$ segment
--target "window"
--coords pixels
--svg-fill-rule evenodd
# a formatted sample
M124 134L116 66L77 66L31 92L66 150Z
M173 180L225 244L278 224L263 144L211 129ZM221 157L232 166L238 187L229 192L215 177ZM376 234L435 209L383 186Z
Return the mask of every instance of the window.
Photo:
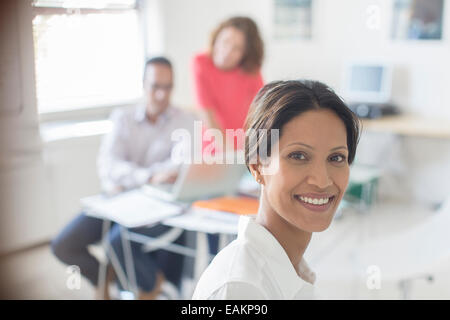
M34 9L33 28L35 60L37 103L39 114L87 108L117 105L135 102L142 95L142 71L144 64L144 53L138 13L135 1L107 1L91 0L87 1L42 0L33 2Z

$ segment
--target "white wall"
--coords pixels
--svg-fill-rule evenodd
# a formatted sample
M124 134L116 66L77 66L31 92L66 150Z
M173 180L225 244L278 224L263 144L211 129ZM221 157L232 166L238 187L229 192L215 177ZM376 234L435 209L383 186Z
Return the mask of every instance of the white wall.
M88 137L69 139L65 139L46 143L44 149L44 161L47 178L49 185L49 195L52 206L51 208L54 218L52 231L48 236L52 237L72 219L76 215L80 213L80 198L99 193L101 189L97 173L96 162L98 150L102 136L98 135L88 136Z
M149 0L158 2L160 11L164 17L161 26L165 33L165 43L158 42L158 49L172 58L176 67L177 77L175 100L182 105L191 105L195 103L193 95L189 64L193 55L207 46L210 31L222 20L233 15L246 15L251 17L258 23L265 41L266 55L263 72L266 81L293 78L310 78L322 81L339 91L341 83L344 62L351 59L370 58L386 59L395 65L393 84L393 99L404 110L426 115L450 117L450 91L448 87L450 79L450 5L445 5L443 41L410 41L392 40L390 37L393 6L393 0L313 0L313 36L312 40L294 41L274 41L272 37L272 24L273 0L158 0ZM374 16L366 10L374 4L380 8L380 29L368 28Z

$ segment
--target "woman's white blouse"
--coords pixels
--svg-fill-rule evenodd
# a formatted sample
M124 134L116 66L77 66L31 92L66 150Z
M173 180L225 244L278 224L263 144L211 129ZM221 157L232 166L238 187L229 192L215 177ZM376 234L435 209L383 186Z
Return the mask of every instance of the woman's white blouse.
M293 299L313 299L315 275L309 268L306 262L303 258L296 271L283 248L272 234L264 227L256 222L253 218L240 216L237 239L232 242L217 254L200 278L193 295L193 299Z

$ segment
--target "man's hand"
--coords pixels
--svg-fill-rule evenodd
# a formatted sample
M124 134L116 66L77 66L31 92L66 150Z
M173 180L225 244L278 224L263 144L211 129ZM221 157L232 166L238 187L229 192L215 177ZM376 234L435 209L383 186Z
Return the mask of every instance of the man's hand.
M125 191L125 188L119 185L112 185L102 190L104 195L108 197L112 197L121 193Z
M178 175L178 171L176 170L168 170L163 172L157 173L150 178L149 183L154 184L173 183L176 181Z

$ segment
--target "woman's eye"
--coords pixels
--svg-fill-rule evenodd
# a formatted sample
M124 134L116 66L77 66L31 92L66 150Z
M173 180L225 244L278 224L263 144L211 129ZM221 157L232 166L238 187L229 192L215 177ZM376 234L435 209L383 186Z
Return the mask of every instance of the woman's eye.
M346 157L345 159L345 156L338 154L336 155L334 155L330 157L330 159L331 161L340 163L344 161L345 161Z
M289 155L288 157L295 160L305 160L306 158L304 154L299 152L294 152L290 154Z

